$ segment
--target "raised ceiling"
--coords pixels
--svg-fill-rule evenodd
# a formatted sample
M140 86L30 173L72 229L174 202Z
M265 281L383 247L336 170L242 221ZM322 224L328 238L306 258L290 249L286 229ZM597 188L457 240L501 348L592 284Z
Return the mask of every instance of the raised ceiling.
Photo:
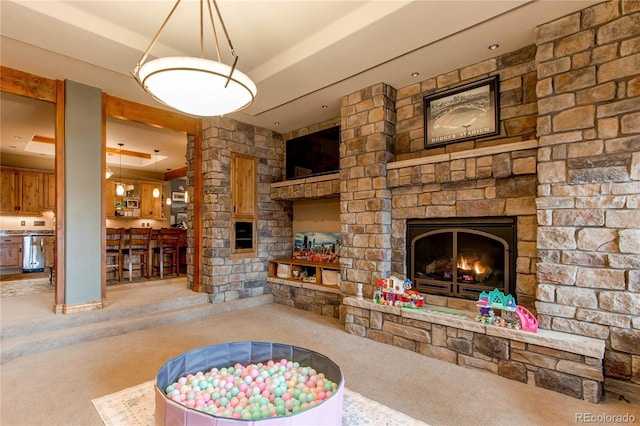
M339 116L340 98L379 81L398 88L535 43L535 27L598 2L592 1L400 1L333 1L329 0L273 1L220 0L219 5L236 52L239 57L238 68L251 77L258 87L257 99L249 109L228 115L238 120L284 133ZM162 108L169 109L150 98L134 81L130 72L174 4L173 0L125 1L4 1L0 2L1 61L5 66L55 79L68 79L100 88L111 95ZM151 52L153 56L180 55L199 56L198 1L183 1ZM140 142L140 150L162 149L170 157L171 151L149 141ZM216 58L210 35L205 39L206 57ZM223 61L230 63L226 47L222 42ZM486 48L493 43L501 45L496 52ZM1 147L5 150L5 133L3 129ZM185 163L183 147L179 162ZM108 147L118 143L108 139Z

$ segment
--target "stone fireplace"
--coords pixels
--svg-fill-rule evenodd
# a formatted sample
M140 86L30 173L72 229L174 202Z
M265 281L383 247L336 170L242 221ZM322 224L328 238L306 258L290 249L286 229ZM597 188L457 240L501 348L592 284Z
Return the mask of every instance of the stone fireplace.
M510 217L499 218L411 219L407 220L407 275L413 283L413 287L421 293L476 300L483 291L490 292L496 288L505 294L515 294L516 224L516 218Z

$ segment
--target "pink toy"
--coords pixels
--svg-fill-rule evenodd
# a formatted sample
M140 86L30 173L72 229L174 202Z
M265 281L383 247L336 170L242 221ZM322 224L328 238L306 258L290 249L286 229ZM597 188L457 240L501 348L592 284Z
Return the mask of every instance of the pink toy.
M538 328L538 322L534 315L527 309L520 305L516 305L515 311L519 318L521 323L522 330L533 332L537 332Z

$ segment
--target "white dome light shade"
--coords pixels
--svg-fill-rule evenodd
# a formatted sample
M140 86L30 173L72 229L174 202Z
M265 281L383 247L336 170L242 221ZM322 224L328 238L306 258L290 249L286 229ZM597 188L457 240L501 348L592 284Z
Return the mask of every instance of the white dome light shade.
M139 80L146 91L161 102L185 113L200 116L218 116L244 109L251 105L257 92L257 88L251 79L235 68L230 80L231 67L222 63L202 58L192 57L166 57L150 61L141 66L138 72Z

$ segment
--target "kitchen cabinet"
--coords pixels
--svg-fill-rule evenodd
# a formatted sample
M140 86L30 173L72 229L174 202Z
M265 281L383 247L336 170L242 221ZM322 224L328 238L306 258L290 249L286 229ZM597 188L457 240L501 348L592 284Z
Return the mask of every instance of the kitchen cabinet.
M106 217L111 218L116 217L116 182L111 181L107 180L104 188L105 194Z
M1 168L0 211L1 213L11 215L39 215L43 207L42 194L43 196L43 172L27 170L11 169Z
M43 202L42 209L51 211L55 210L56 202L56 181L55 174L46 172L43 175Z
M0 269L22 269L22 237L1 237L0 252Z
M256 192L257 188L257 161L255 157L232 153L231 160L231 242L232 254L248 257L254 255L256 250L256 220L257 196Z
M231 159L231 174L232 216L238 218L252 219L255 218L256 200L257 172L257 158L238 154L232 154Z
M161 195L163 191L161 182L154 183L148 182L141 182L141 198L140 202L141 206L141 218L157 219L162 218L162 197L153 198L153 191L155 188L159 188Z
M0 171L0 213L14 214L16 211L16 207L18 204L18 197L19 193L17 185L18 185L18 171L2 168Z
M163 214L162 197L153 198L153 189L157 187L163 193L163 182L151 182L127 180L120 179L116 181L107 181L105 188L106 218L126 218L161 219ZM125 193L121 196L116 195L116 187L118 183L122 183L125 188Z
M105 199L107 206L106 216L109 218L126 218L128 219L141 217L141 208L140 204L141 190L139 181L131 181L119 179L115 181L107 182L105 193ZM121 183L124 187L124 194L120 196L116 194L116 186Z

